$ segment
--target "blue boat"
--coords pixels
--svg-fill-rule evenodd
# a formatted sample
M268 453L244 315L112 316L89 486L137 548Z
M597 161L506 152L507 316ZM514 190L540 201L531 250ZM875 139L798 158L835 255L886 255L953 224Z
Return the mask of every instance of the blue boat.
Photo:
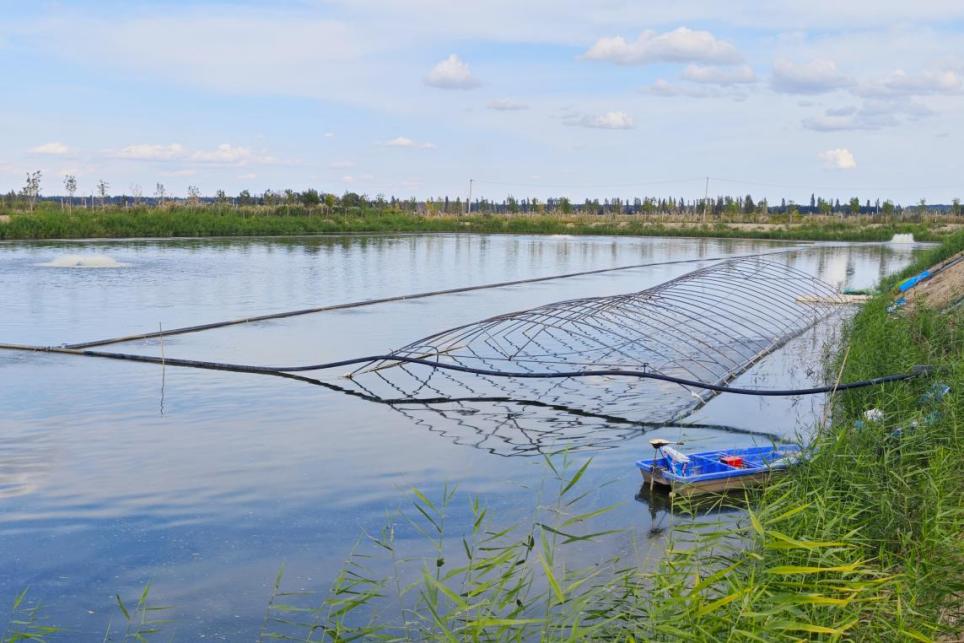
M783 471L800 458L800 447L796 445L784 445L728 449L688 454L681 453L670 447L673 443L657 439L650 441L657 453L657 458L640 460L636 462L646 484L666 488L675 496L689 496L707 493L720 493L747 488L765 482L772 475Z

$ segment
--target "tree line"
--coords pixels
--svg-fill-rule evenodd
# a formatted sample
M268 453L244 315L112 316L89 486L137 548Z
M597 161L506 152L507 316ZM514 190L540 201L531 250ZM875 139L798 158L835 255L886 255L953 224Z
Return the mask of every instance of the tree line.
M812 193L807 205L783 198L778 205L765 199L754 200L752 195L687 199L683 197L648 197L589 199L577 203L564 196L547 198L506 196L501 202L479 197L471 201L442 196L423 199L388 197L381 193L374 196L347 191L340 195L313 189L298 191L290 189L258 193L242 190L236 195L229 195L223 190L217 190L214 196L202 196L197 186L188 186L185 197L172 196L163 183L157 182L152 195L145 195L140 185L132 185L126 194L111 194L109 182L100 179L89 196L77 196L78 184L76 175L66 174L63 179L64 195L41 196L42 171L27 172L24 186L18 191L12 190L1 198L5 208L33 210L39 202L58 203L65 210L116 207L159 207L168 205L217 206L223 207L282 206L347 210L365 208L398 210L426 215L443 214L545 214L638 215L664 214L720 216L784 214L789 215L875 215L887 218L898 217L908 212L920 214L937 212L957 216L962 215L960 199L956 198L949 204L928 205L924 198L914 206L904 206L889 200L861 201L857 196L843 202L838 198L825 198Z

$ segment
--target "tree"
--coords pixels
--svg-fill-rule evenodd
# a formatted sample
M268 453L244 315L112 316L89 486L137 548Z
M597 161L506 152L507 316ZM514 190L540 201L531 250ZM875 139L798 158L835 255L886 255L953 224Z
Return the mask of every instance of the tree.
M810 203L810 209L811 213L815 212L816 210L816 203L815 194L813 193L811 194Z
M76 175L66 174L64 178L64 187L68 194L68 212L72 212L72 202L75 194L78 188Z
M882 212L886 218L890 218L894 216L895 212L895 208L894 203L890 200L885 200L882 207Z
M227 197L225 191L222 189L218 189L215 196L216 200L219 205L224 205L227 201Z
M745 214L753 214L755 207L755 205L752 198L750 194L747 194L744 200L743 205L743 210Z
M40 193L40 186L42 175L42 170L38 170L26 174L26 180L25 185L22 191L23 196L27 199L30 210L32 211Z
M252 201L252 197L250 191L245 189L239 193L238 197L238 201L239 205L244 206L251 205Z
M140 200L143 195L142 187L138 184L131 184L130 188L134 203L135 206L139 205Z
M189 185L187 189L188 199L192 206L197 206L200 201L200 192L198 187L193 185Z
M160 205L163 205L166 192L165 186L161 183L157 182L155 190L155 197L157 198Z
M821 198L818 201L818 206L819 212L824 215L830 215L832 212L832 204L828 201Z
M961 202L960 198L954 198L952 202L952 212L954 216L960 216L962 211L961 206Z
M559 208L562 213L567 215L571 213L572 209L570 200L566 197L560 197L558 201L559 205Z
M851 214L856 215L860 214L860 207L861 209L860 201L858 197L852 197L849 202L849 207Z
M108 183L102 179L97 182L97 193L100 199L101 203L101 208L104 209L105 207L106 199L108 195L109 183Z
M310 188L300 194L302 204L310 208L315 206L321 203L321 198L318 194L318 190Z

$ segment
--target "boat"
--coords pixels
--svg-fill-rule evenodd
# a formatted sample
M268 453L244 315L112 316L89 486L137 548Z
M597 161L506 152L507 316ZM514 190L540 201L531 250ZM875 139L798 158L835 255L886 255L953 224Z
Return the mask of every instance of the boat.
M735 448L687 454L681 453L668 446L675 443L655 438L651 443L656 451L657 458L636 461L636 465L640 470L646 485L668 489L672 496L691 496L708 493L721 493L744 489L764 483L773 475L785 470L800 459L800 447L796 445L777 445L743 448Z

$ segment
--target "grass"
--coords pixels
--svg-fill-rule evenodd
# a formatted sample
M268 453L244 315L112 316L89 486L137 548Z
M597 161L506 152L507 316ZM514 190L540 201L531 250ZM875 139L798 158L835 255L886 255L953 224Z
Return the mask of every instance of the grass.
M701 518L676 524L664 559L651 571L614 556L585 567L572 567L570 549L603 546L618 534L593 528L593 520L613 507L593 507L581 482L590 462L575 463L564 455L546 460L553 493L529 523L504 526L477 500L471 501L472 525L463 533L452 534L445 520L457 495L449 489L435 500L415 490L410 510L359 545L324 595L287 591L280 572L265 613L260 640L346 641L359 640L520 641L528 640L711 641L958 641L964 634L964 437L960 422L964 408L964 314L921 309L907 316L886 313L896 281L964 248L964 233L958 233L883 287L849 324L846 338L848 350L827 368L847 381L908 370L922 363L939 369L920 379L839 394L834 403L831 423L819 429L808 451L810 458L750 499L746 515L737 521ZM394 534L401 521L421 536L432 554L408 557ZM28 611L27 626L13 625L8 633L39 627L36 611ZM883 419L867 420L866 410L877 409ZM947 396L934 393L940 384L951 387ZM145 593L140 602L142 614L149 614ZM42 629L32 637L40 641L51 634ZM127 624L139 622L125 612Z
M236 208L173 206L172 207L92 210L79 210L69 213L50 207L39 208L34 213L16 212L9 215L9 221L0 223L0 240L97 238L247 236L358 233L463 232L532 234L577 234L702 237L832 241L888 241L897 233L911 233L919 240L938 240L945 235L941 223L882 223L869 225L867 220L843 220L807 218L788 226L785 216L773 216L751 227L723 221L704 225L679 219L650 216L523 215L423 216L392 209L355 208L330 214L322 210L295 206Z

